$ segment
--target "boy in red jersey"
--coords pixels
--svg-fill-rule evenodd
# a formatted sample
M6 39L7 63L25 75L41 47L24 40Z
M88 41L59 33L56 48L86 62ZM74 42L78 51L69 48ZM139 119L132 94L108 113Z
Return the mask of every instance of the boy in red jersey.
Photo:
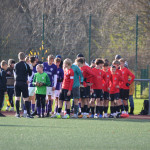
M121 109L121 112L125 110L124 109L122 101L120 97L121 94L119 94L119 99L116 104L115 108L117 117L121 114L120 111ZM120 69L120 62L118 60L114 60L112 63L112 65L116 67L116 74L117 74L121 77L122 77L122 73ZM122 81L118 84L121 85L122 83L121 84ZM119 91L119 93L120 93L120 92Z
M104 118L107 118L108 117L107 114L109 102L109 84L111 77L111 73L109 68L110 68L108 63L104 63L103 70L105 73L105 82L103 87L104 95Z
M135 78L135 76L130 70L125 67L125 60L126 59L122 58L118 61L120 61L120 69L122 73L122 77L124 81L120 86L120 97L123 101L124 106L125 110L126 111L122 111L123 116L125 113L125 115L127 114L128 116L128 106L129 92L129 88L130 84L132 84ZM131 80L129 80L129 77L131 77Z
M113 66L111 68L111 76L110 83L110 87L109 87L110 89L109 94L110 92L111 107L110 106L111 113L109 117L110 118L114 118L116 110L115 111L115 106L117 102L119 99L120 86L119 85L120 82L124 80L122 78L118 73L117 75L116 68L117 67Z
M96 58L95 64L96 64L95 68L92 69L92 72L96 75L93 79L92 84L93 82L92 89L94 90L92 96L91 107L92 113L91 118L99 118L97 117L102 118L103 116L103 82L105 81L103 81L105 78L105 72L102 70L100 69L102 68L104 63L102 59L98 58L97 60ZM96 111L95 116L93 113L95 101L96 98ZM98 115L99 113L99 117Z
M62 89L60 93L58 107L58 112L56 116L58 117L56 118L61 118L60 112L61 114L62 106L63 102L61 101L66 101L67 109L67 114L62 118L67 119L71 118L70 117L70 110L71 104L70 106L71 93L73 85L74 79L74 73L72 69L71 70L72 62L71 60L67 58L68 59L65 59L63 63L64 73L64 79L62 85Z
M90 86L92 85L91 82L92 77L96 76L95 75L92 71L90 67L85 64L85 59L83 58L79 58L76 60L78 67L80 67L81 70L83 74L84 80L84 84L83 82L84 87L80 87L80 91L81 103L81 115L77 117L81 118L84 117L82 118L87 118L88 107L90 95Z

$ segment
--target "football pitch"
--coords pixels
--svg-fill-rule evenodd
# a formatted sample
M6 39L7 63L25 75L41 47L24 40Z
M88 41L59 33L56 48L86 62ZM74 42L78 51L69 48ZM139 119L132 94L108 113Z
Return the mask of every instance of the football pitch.
M0 118L0 150L35 150L33 149L40 150L105 150L109 149L114 150L142 150L140 149L146 150L150 150L150 120L146 120L142 119L143 120L133 119L70 119L66 120L60 119L42 118L38 118L30 119L22 118L18 119L13 116L8 117Z

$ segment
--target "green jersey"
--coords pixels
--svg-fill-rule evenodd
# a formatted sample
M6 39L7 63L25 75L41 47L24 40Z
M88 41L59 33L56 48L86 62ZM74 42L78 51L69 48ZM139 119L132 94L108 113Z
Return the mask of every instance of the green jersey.
M44 86L38 87L37 85L35 93L37 94L46 95L46 86L49 86L50 85L50 81L48 76L47 73L43 72L42 74L38 73L35 74L33 80L33 84L34 86L36 82L40 83L44 83Z

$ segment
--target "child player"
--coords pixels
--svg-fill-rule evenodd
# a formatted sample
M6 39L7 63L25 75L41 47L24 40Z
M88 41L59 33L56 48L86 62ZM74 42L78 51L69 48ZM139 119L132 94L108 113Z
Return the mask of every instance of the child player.
M116 103L119 99L120 86L119 85L120 82L123 81L122 77L118 74L116 72L116 68L117 67L113 66L111 68L111 72L110 87L109 85L110 91L109 90L110 95L111 105L110 107L111 113L109 117L110 118L114 118L116 114L116 110L115 108L117 107L113 107L117 104Z
M62 68L60 67L61 59L59 58L55 58L54 62L57 67L57 83L55 93L55 110L54 115L50 118L55 118L58 111L58 102L60 93L61 87L64 77L64 72Z
M109 101L109 85L111 77L111 73L109 69L110 68L108 63L106 63L108 62L104 63L103 70L105 73L105 82L103 87L104 95L104 118L105 118L109 117L107 116Z
M4 99L4 95L7 94L7 88L6 84L7 82L6 77L7 63L7 62L3 60L1 63L0 76L0 117L4 117L4 116L1 112L1 110L3 106Z
M94 93L92 95L93 98L96 98L91 100L94 100L94 102L92 102L90 103L94 105L91 105L91 107L92 113L91 118L102 118L103 112L103 82L105 81L103 81L105 78L105 74L103 70L100 68L102 68L104 63L102 59L99 58L95 60L95 64L96 64L95 68L92 69L92 72L96 75L93 79L92 83L94 84L91 86L94 91ZM96 99L96 110L95 117L93 113L95 103L95 99ZM99 117L98 115L99 113Z
M60 115L62 108L63 101L66 101L67 107L67 114L62 118L66 119L69 119L70 117L70 110L71 104L70 106L71 93L73 85L74 79L74 73L72 69L71 70L72 62L71 60L67 58L68 59L65 59L63 63L64 73L64 79L62 85L62 87L59 98L58 109L57 118L61 118L61 115Z
M40 117L44 118L45 106L46 89L47 88L45 87L50 85L50 81L48 76L47 73L43 72L43 66L42 64L38 64L36 67L37 73L35 73L33 80L33 85L37 86L36 87L36 92L35 90L36 95L37 105L37 114L40 119ZM42 117L41 114L41 107L42 109Z
M49 113L51 112L52 108L52 96L54 96L54 92L56 88L57 82L57 66L53 63L54 61L54 57L53 55L49 55L48 58L48 62L45 62L43 63L44 67L44 73L45 71L48 75L51 83L49 87L47 87L47 94L46 94L48 97L48 104L47 117L49 117Z
M120 69L122 73L122 75L124 82L119 86L121 86L120 93L121 95L120 96L123 101L124 106L125 110L126 111L122 111L122 115L124 116L128 116L128 106L129 92L129 88L130 84L132 84L135 78L135 76L130 70L125 67L125 62L126 62L124 58L122 58L118 61L120 61ZM129 77L131 77L131 80L129 80Z
M81 58L77 58L76 63L77 61L78 68L79 66L81 70L84 78L84 82L83 83L84 87L80 87L81 104L81 115L77 116L80 118L87 118L88 116L88 107L90 95L90 86L93 84L89 82L91 82L93 77L95 77L97 76L93 73L91 68L85 64L85 58L79 57Z

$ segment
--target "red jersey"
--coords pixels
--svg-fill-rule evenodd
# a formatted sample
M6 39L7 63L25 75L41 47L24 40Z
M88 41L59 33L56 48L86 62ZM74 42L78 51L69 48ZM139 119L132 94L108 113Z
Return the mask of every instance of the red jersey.
M127 83L132 84L133 80L134 82L135 76L130 70L125 67L121 69L120 69L122 73L122 77L124 82L121 83L120 88L125 89L129 89L129 86L126 86ZM129 82L129 77L131 77L131 79Z
M64 77L62 85L62 89L66 89L70 91L71 91L73 86L74 80L74 71L71 69L67 70L69 69L65 69L64 72Z
M110 89L109 93L112 94L119 93L120 91L120 87L116 87L119 86L119 83L124 80L122 78L119 74L112 74L111 76L110 83L110 87L109 85Z
M93 79L92 77L92 84L93 82L92 89L103 89L103 83L105 79L105 72L103 70L94 68L93 67L92 72L96 75Z
M92 69L88 66L82 66L84 67L80 67L81 71L83 75L84 79L87 79L85 80L87 81L83 83L84 87L86 87L86 85L87 87L86 82L89 82L91 83L92 78L96 75L92 72Z
M106 73L104 70L105 76L105 80L104 78L105 82L103 84L103 89L105 92L109 92L109 90L108 90L111 77L111 72L108 70Z

